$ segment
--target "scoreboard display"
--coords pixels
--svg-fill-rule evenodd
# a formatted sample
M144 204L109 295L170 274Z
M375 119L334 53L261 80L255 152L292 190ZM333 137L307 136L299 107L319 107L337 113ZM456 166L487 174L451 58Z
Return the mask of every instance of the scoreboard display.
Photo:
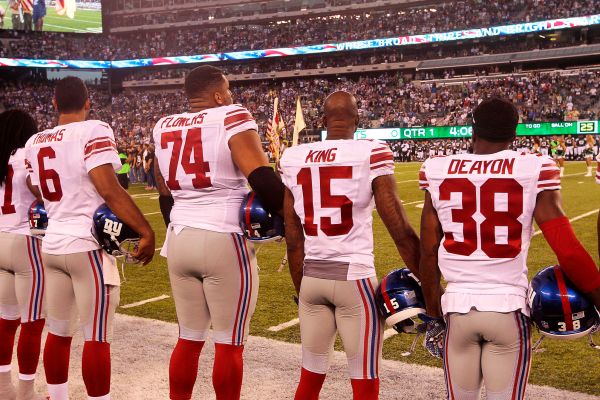
M355 139L399 140L416 139L446 139L469 138L472 136L472 126L463 126L425 127L395 128L363 129L358 129L355 135ZM564 135L577 135L596 134L600 133L600 121L573 121L571 122L558 122L526 123L517 125L517 136L541 136ZM321 136L324 141L327 135L327 131L322 131Z

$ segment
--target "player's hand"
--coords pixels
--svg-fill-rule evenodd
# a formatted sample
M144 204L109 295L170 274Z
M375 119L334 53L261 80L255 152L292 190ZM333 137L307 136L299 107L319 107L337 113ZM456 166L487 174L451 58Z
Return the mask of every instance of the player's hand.
M155 251L155 241L154 232L150 232L149 234L143 235L141 236L138 247L136 251L133 255L133 257L140 261L144 265L146 265L152 261Z
M419 317L426 323L426 329L424 345L429 353L436 358L442 359L444 354L446 331L446 325L444 319L440 317L431 317L420 313Z

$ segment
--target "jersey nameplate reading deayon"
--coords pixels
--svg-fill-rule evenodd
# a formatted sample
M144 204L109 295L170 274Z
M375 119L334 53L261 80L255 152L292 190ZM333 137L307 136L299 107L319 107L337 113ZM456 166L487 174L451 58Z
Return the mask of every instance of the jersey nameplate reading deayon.
M464 159L452 159L449 165L447 173L450 175L458 174L457 175L487 174L508 175L513 174L513 170L515 159L511 158L509 159L483 160L479 161Z
M335 161L337 148L333 148L325 150L310 150L306 157L305 162L306 163L332 162Z

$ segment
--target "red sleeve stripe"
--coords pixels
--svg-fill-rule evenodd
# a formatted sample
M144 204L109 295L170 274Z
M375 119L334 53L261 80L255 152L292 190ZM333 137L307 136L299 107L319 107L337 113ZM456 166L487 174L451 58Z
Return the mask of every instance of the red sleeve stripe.
M228 131L239 126L249 122L254 122L254 119L246 119L244 120L228 126L226 128L227 132Z
M106 148L98 149L89 154L84 157L84 161L91 157L92 156L108 151L114 151L116 154L116 148L114 147L108 147Z
M549 183L544 183L538 184L538 188L556 188L560 189L561 186L559 182L553 182Z
M87 145L85 149L84 154L86 156L97 150L107 148L112 148L116 149L114 142L110 140L105 140L107 141L97 142L91 145Z
M224 121L224 125L227 126L243 120L252 120L253 118L251 114L247 112L242 112L226 117Z
M91 145L96 142L100 141L104 141L108 140L114 143L114 141L111 137L107 136L103 136L93 139L89 140L86 144L86 147Z
M425 183L426 184L421 184L419 185L420 189L424 189L429 187L429 184Z
M235 113L244 111L247 112L247 109L242 106L234 106L237 108L233 110L226 113L226 115L230 115Z
M425 171L421 170L420 172L419 170L419 180L423 181L427 181L427 179Z
M554 163L546 163L548 164L544 164L543 163L542 168L555 167L556 167L556 164Z
M394 158L392 153L390 152L386 152L384 153L383 153L371 155L370 160L370 164L375 164L384 161L393 161Z
M538 181L551 181L560 180L560 171L558 170L553 169L551 170L545 170L541 171L539 176Z
M390 151L389 148L384 146L384 147L375 148L372 150L372 154L376 152L383 151Z
M388 167L394 169L395 166L394 166L393 162L382 162L380 163L371 165L370 169L373 170L381 168Z

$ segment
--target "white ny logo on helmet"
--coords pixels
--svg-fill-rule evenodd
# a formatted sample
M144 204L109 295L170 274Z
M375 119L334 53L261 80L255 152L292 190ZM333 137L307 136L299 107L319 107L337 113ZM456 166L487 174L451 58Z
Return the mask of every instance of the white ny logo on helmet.
M118 242L116 236L119 236L121 232L123 225L122 223L106 219L105 222L103 232L109 235L110 235L112 241Z

